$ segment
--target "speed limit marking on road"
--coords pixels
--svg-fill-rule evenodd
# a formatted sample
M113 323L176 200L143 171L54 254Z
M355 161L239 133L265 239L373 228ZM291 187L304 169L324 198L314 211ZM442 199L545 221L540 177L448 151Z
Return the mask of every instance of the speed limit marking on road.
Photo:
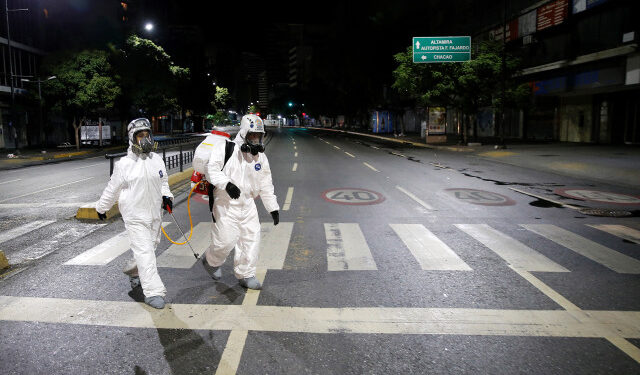
M634 205L640 205L640 197L630 195L601 191L586 189L556 189L553 193L563 196L575 199L585 200L611 204Z
M380 203L385 200L384 196L377 192L371 190L360 188L337 188L325 191L322 193L322 197L329 202L337 204L350 205L371 205Z
M497 193L486 191L473 189L459 188L445 189L450 192L458 199L471 204L490 206L503 206L516 205L515 201L508 197Z

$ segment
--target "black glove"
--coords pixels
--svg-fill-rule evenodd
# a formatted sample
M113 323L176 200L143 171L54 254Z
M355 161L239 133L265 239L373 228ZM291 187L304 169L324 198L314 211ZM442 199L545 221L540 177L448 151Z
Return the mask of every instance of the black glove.
M279 212L280 211L276 210L270 213L273 219L274 225L278 225L279 221Z
M98 218L102 221L106 219L107 217L106 213L101 213L97 212Z
M226 185L225 189L229 195L232 199L238 199L240 195L240 190L236 185L231 182L230 182Z
M163 196L162 199L163 199L162 208L170 212L171 214L172 210L172 199L167 196Z

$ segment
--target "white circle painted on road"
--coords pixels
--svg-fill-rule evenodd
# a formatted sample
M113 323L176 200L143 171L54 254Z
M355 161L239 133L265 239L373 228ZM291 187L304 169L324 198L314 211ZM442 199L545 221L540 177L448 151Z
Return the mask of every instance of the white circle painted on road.
M497 193L474 189L458 188L445 189L450 192L458 199L465 202L478 205L491 206L505 206L516 205L515 201L508 197Z
M640 197L629 195L596 190L582 189L556 189L553 193L563 196L576 199L592 201L604 203L629 205L636 205L640 204Z
M377 192L361 188L338 188L336 189L331 189L323 192L322 196L326 201L337 204L350 205L371 205L380 203L385 200L384 196Z

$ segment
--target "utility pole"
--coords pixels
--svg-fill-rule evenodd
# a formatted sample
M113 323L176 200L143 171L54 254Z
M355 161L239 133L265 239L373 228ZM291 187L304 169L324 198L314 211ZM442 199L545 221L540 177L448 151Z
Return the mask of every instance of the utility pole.
M500 121L500 141L499 148L506 148L504 136L505 130L505 110L506 88L506 28L507 16L506 18L507 10L507 1L503 0L503 38L501 70L502 75L501 86L501 98Z
M19 144L20 132L18 131L18 127L15 121L15 107L14 109L15 101L14 87L13 76L13 64L10 33L9 16L9 11L27 11L29 8L22 9L18 9L8 10L8 0L5 0L6 29L7 33L7 44L8 50L9 68L9 72L10 90L11 100L9 120L14 130L16 135L15 139L15 143L16 153L19 153Z

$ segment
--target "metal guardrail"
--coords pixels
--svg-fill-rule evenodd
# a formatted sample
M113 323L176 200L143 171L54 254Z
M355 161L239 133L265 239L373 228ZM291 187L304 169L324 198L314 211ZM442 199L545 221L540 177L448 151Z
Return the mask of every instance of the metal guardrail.
M159 145L156 153L161 153L167 170L179 167L181 173L184 169L184 165L188 163L192 162L196 147L197 147L203 138L199 137L184 138L174 139L158 142ZM114 167L114 160L117 158L126 156L128 152L121 152L119 153L105 154L105 158L110 160L110 176L112 175ZM178 149L179 153L175 155L166 156L167 150L173 150Z

